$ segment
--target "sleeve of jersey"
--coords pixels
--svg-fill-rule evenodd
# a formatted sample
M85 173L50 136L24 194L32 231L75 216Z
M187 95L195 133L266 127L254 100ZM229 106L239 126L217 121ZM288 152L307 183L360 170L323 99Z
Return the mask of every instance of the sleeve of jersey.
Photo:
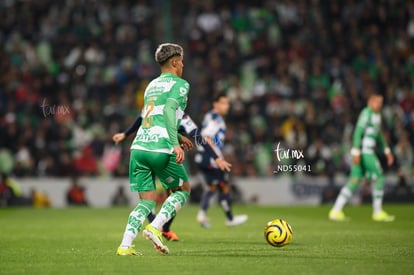
M353 148L358 148L358 150L361 146L362 139L364 131L366 127L368 120L368 115L364 110L360 115L357 122L354 132L353 137Z
M136 132L139 128L142 122L142 117L140 114L135 120L132 125L129 126L127 130L124 131L124 133L127 137L128 136L133 133Z
M164 107L164 109L163 114L166 128L172 147L179 146L176 123L176 111L179 106L178 102L174 99L168 98Z
M353 139L353 148L360 148L361 146L362 138L364 130L363 128L357 126L354 132Z
M202 129L201 134L204 137L212 137L216 135L219 130L220 126L217 120L213 119Z
M186 105L188 92L189 92L189 86L188 82L184 80L180 80L173 86L169 94L169 98L174 99L178 102L179 105L183 104Z
M212 148L204 139L199 132L199 129L197 128L188 133L191 137L193 137L196 143L202 145L202 146L207 154L214 159L217 159L218 157L218 156Z

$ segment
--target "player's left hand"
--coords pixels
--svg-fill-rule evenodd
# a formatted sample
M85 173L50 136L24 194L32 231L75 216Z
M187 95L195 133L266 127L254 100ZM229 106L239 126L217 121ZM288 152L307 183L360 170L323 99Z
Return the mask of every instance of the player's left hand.
M216 159L215 160L215 161L220 170L230 172L231 170L232 164L223 159L218 158Z
M126 137L125 133L118 133L113 135L112 140L116 143L114 144L118 144L126 138Z
M181 136L181 140L180 138L179 142L182 148L186 151L190 151L193 147L193 142L192 144L191 140L184 136Z
M392 166L392 165L394 162L394 157L392 153L387 153L386 156L387 160L387 164L388 166Z

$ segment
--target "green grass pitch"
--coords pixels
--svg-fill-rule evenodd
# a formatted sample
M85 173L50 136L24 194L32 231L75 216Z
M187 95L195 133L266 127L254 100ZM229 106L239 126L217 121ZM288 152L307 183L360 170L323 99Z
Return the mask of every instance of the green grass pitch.
M247 223L238 227L228 228L224 226L224 216L219 206L212 206L209 212L213 227L209 229L201 228L195 221L197 206L191 205L182 208L172 226L182 240L178 242L168 242L170 255L162 255L153 249L152 244L139 235L135 242L136 247L144 256L122 257L116 256L115 252L121 240L130 208L109 208L101 209L79 208L55 209L0 209L0 274L258 274L412 274L414 267L414 205L385 205L386 210L398 217L393 223L376 223L371 220L371 209L370 205L346 207L346 212L353 220L338 224L327 220L329 206L307 207L302 206L288 207L263 207L235 205L234 213L245 213L250 216ZM267 244L263 236L263 230L266 223L275 218L284 218L292 225L294 233L292 243L282 248L276 248Z

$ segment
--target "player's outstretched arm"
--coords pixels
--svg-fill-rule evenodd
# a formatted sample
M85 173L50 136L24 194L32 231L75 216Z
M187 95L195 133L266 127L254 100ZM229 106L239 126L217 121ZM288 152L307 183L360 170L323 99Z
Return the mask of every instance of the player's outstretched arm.
M217 165L220 170L230 172L232 167L232 164L223 159L219 158L216 158L215 161Z
M205 151L210 157L214 159L219 169L223 171L227 171L230 172L231 170L232 164L231 164L222 158L220 158L213 148L206 139L204 139L200 132L198 127L188 114L184 114L183 118L180 125L180 130L184 131L186 134L193 138L197 145L199 145L203 147Z
M117 144L118 144L126 138L126 137L125 133L117 133L113 135L112 139L116 145Z
M360 163L361 147L362 139L368 120L368 118L365 112L363 111L360 115L359 117L354 131L352 143L352 148L351 152L352 158L353 163L357 165Z
M142 117L140 114L135 120L128 128L127 130L126 130L122 133L117 133L113 135L112 140L117 144L122 141L131 134L137 131L139 128L142 122Z
M214 159L217 165L220 170L230 172L231 170L232 164L228 162L224 159L219 157L213 144L210 138L207 137L203 138L198 132L198 128L194 130L193 130L191 134L194 139L195 139L197 143L202 145L204 149L207 153L209 155Z
M351 150L352 160L354 164L359 164L360 162L361 148L361 143L364 130L364 129L360 127L356 127L353 137L353 145Z

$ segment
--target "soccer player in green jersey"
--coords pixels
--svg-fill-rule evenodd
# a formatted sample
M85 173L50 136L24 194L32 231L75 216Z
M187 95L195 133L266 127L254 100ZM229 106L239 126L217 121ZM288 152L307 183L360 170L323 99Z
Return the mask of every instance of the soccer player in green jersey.
M371 94L368 99L367 107L364 108L360 114L353 135L353 147L351 151L352 159L351 173L349 182L342 188L338 196L332 209L329 213L329 219L335 221L345 221L347 218L342 210L351 197L353 192L358 188L363 178L365 178L373 183L372 188L373 211L372 218L375 221L381 221L386 222L393 221L394 217L383 211L382 206L385 182L383 172L379 161L376 155L376 144L385 152L387 160L387 165L392 166L394 159L390 149L385 142L381 129L381 111L383 103L383 97L378 94Z
M152 222L145 227L142 234L146 239L151 240L155 248L162 254L169 254L169 249L165 244L160 230L165 223L172 218L189 199L190 191L190 185L186 171L182 163L185 157L184 152L180 145L177 130L186 107L189 88L188 82L181 78L183 69L183 57L184 53L182 47L176 44L160 44L155 53L155 59L161 68L161 75L150 82L144 93L144 106L142 114L143 120L141 125L131 146L129 174L131 191L138 192L140 200L137 206L132 211L129 216L121 244L117 250L117 255L138 255L132 243L141 229L147 216L155 208L157 195L153 175L157 176L165 189L169 190L170 194L163 204L158 214Z
M179 127L179 132L181 131L192 137L196 143L202 146L206 153L214 159L216 164L220 170L230 172L232 165L217 155L212 147L204 140L200 134L198 127L188 114L184 114ZM113 141L117 144L125 139L125 138L138 130L142 123L142 116L138 115L134 122L128 129L123 132L114 134L113 137ZM171 225L175 217L172 217L168 222L163 225L162 232L163 236L168 240L178 241L179 239L177 235L170 228ZM191 150L193 145L190 140L183 136L179 142L186 152L187 151ZM148 219L151 223L155 217L155 208L154 211L149 214Z

